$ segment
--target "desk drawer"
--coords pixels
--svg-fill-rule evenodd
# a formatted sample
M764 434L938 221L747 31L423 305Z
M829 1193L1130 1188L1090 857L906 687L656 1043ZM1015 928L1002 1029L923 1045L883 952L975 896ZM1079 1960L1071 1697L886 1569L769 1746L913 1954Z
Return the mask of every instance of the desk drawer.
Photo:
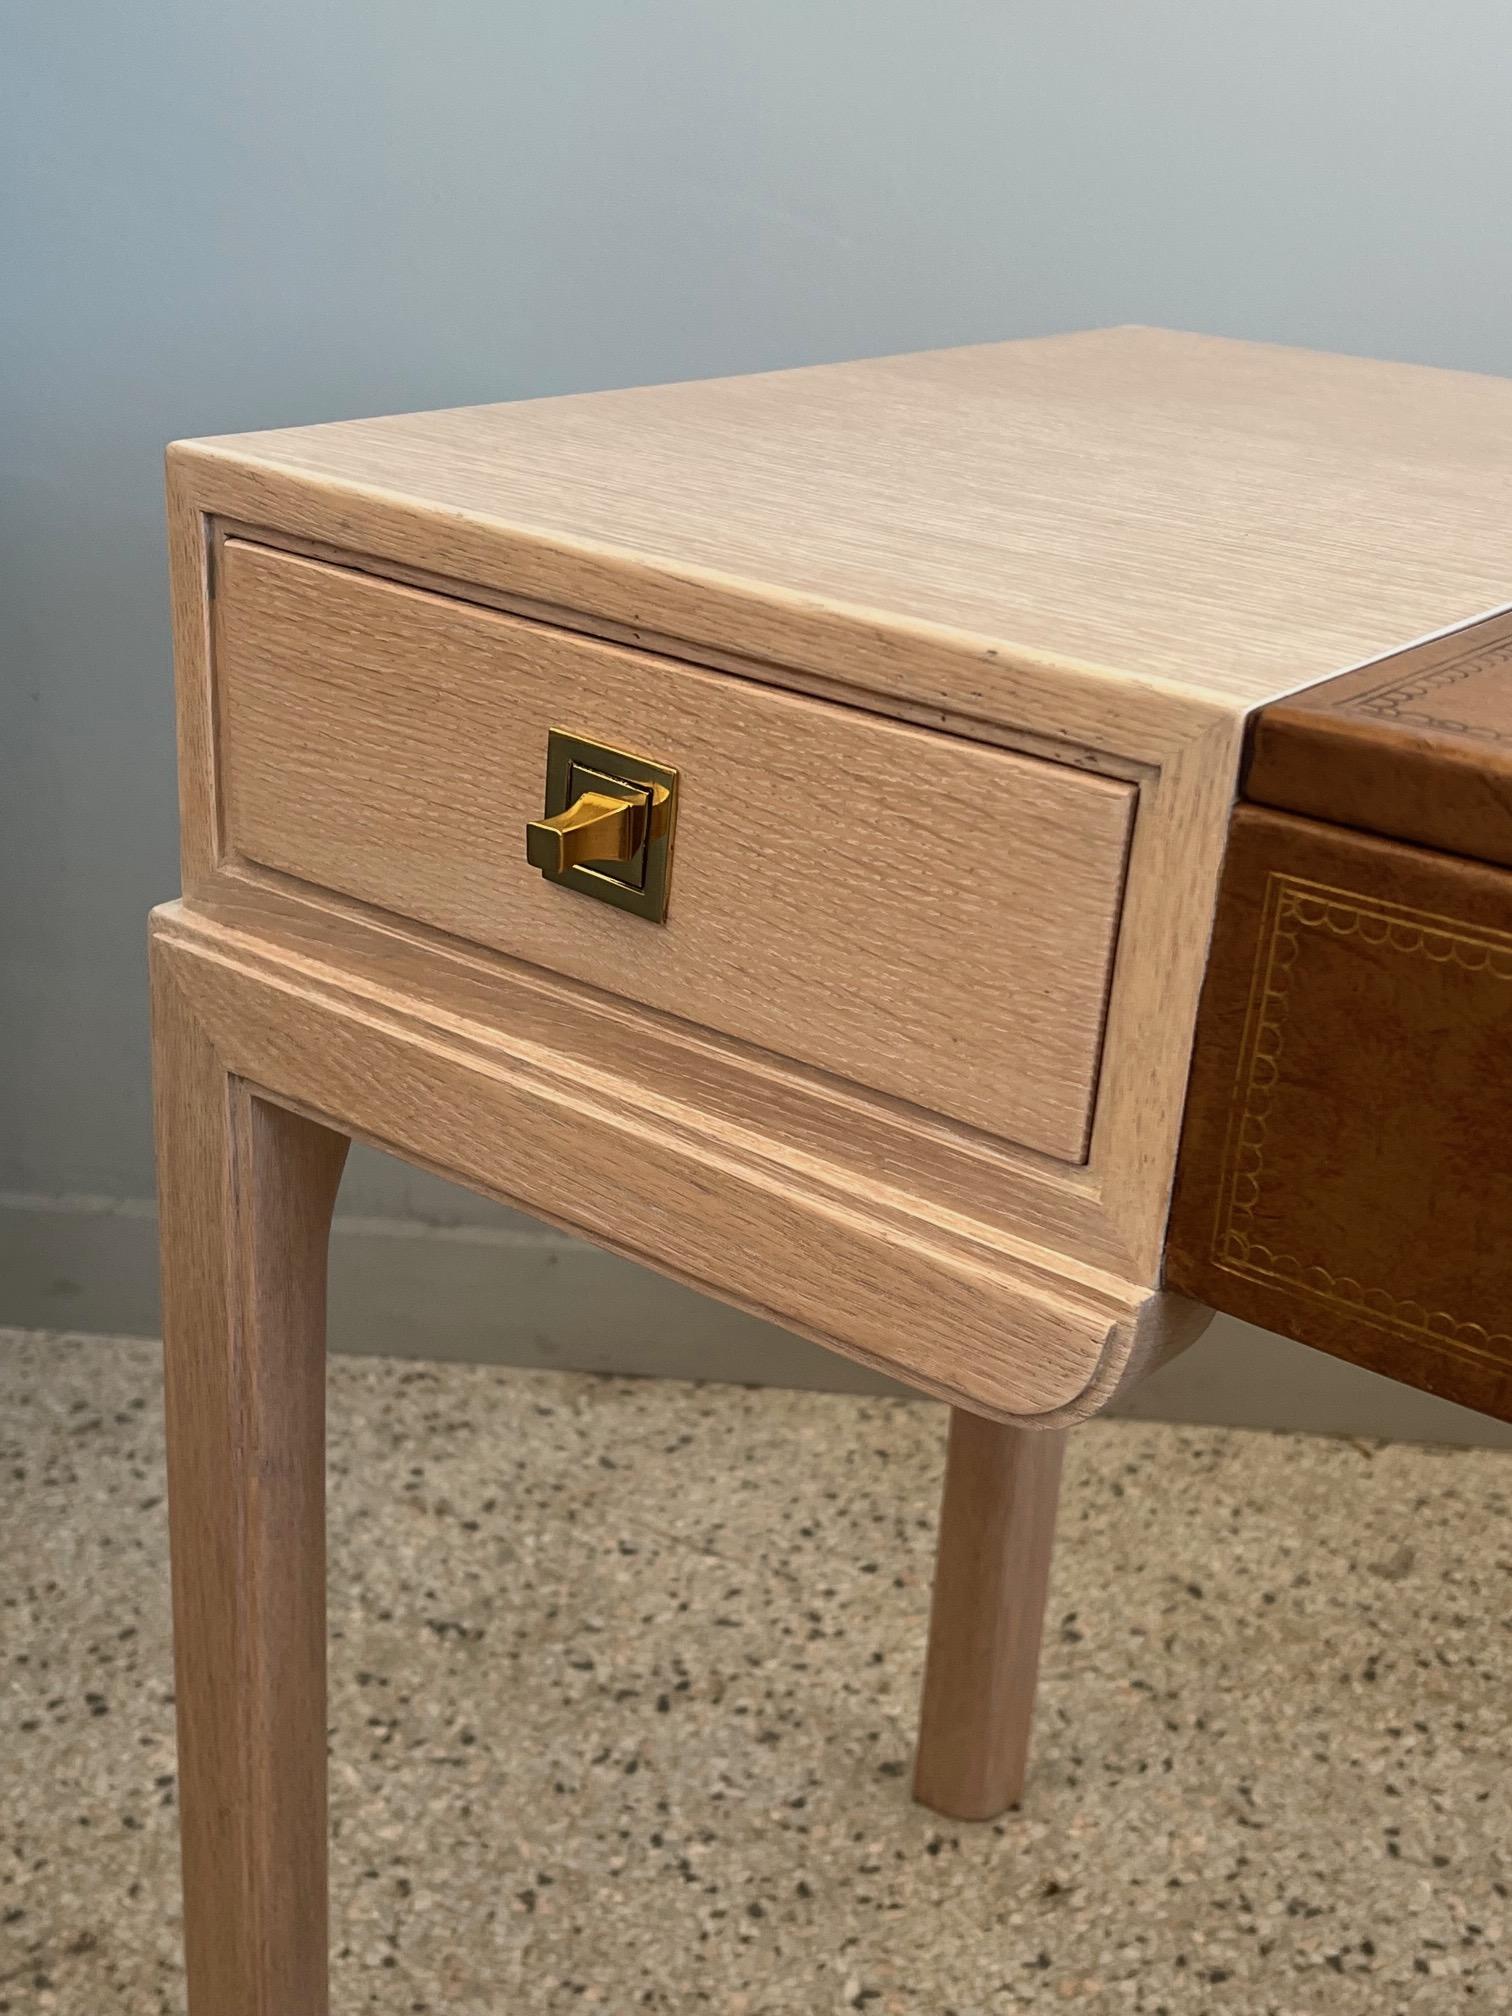
M515 618L233 538L223 546L214 622L224 840L232 852L1074 1163L1085 1155L1135 791L1121 783ZM542 879L524 859L524 824L541 813L548 730L554 726L654 757L682 773L667 921L631 916Z

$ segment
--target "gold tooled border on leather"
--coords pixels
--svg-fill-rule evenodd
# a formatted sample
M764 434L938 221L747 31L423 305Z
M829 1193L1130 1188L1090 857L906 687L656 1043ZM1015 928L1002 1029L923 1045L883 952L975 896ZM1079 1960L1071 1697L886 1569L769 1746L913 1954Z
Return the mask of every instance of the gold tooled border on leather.
M1364 714L1379 720L1436 733L1501 744L1512 742L1512 731L1498 724L1469 722L1419 708L1415 703L1489 675L1504 677L1512 668L1512 633L1499 628L1454 657L1420 672L1399 672L1372 688L1334 702L1339 712Z
M1345 939L1356 935L1406 956L1453 962L1499 986L1512 984L1512 935L1274 870L1268 873L1248 1005L1214 1220L1211 1263L1222 1272L1305 1296L1447 1356L1505 1366L1512 1336L1438 1311L1263 1245L1251 1229L1263 1185L1269 1100L1285 1045L1291 979L1309 932Z

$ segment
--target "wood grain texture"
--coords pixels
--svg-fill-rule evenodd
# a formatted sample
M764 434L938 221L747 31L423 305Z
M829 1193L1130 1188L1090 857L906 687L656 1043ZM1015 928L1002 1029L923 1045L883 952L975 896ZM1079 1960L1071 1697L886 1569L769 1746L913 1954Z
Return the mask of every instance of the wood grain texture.
M989 1176L992 1214L1126 1279L1156 1280L1198 994L1246 707L1470 617L1500 597L1501 514L1490 510L1508 393L1501 383L1134 330L727 383L177 446L169 458L185 779L184 889L193 901L240 872L226 846L213 750L217 695L200 598L206 554L224 553L224 525L343 556L349 564L767 685L837 700L1131 782L1139 795L1087 1163L1078 1170L1028 1149Z
M224 850L219 800L210 593L211 544L209 524L184 485L174 482L170 473L167 495L167 539L174 670L181 872L184 889L194 889L212 876Z
M1083 1258L1150 1282L1157 1277L1196 1004L1246 708L1473 616L1503 596L1500 487L1510 392L1499 382L1144 331L1110 332L758 378L178 445L169 455L170 513L175 532L185 816L185 892L193 899L237 870L226 854L213 761L214 677L195 600L204 556L226 524L566 628L1065 762L1138 785L1139 798L1087 1165L1069 1172L1030 1150L991 1177L994 1209Z
M1074 1162L1084 1155L1134 797L1132 786L757 686L232 540L224 550L215 613L228 845L256 862L274 866ZM557 724L677 766L682 778L669 916L659 929L547 883L523 859L524 822L539 816L548 730Z
M944 1815L970 1821L990 1820L1020 1801L1024 1789L1065 1440L1064 1434L1030 1434L954 1409L951 1417L914 1785L915 1798Z
M1075 747L1029 729L913 704L894 690L864 695L823 675L710 655L709 662L741 680L872 705L889 717L943 728L984 745L1055 753L1067 767L1100 768L1138 783L1138 810L1125 885L1121 949L1108 1013L1089 1157L1084 1169L1032 1154L997 1155L977 1179L977 1206L1062 1244L1073 1255L1152 1281L1158 1268L1175 1134L1206 942L1191 920L1209 913L1242 733L1239 719L1165 703L1149 711L1150 691L1137 685L1107 693L1101 731L1106 747ZM227 852L218 766L185 785L185 816L206 822L184 842L185 891L195 901L216 899L250 875L281 881ZM210 733L218 714L215 667L186 606L179 639L180 704ZM170 512L175 522L195 513L205 467L191 462L172 470ZM850 1122L859 1136L892 1127L898 1116L850 1102ZM466 594L540 622L549 611L473 585ZM206 525L209 574L223 575L228 537L219 523ZM405 567L405 584L444 590L463 603L454 583ZM836 1109L848 1095L832 1078L809 1104ZM305 555L358 564L315 542L294 538ZM1061 725L1076 712L1073 693L1062 695ZM598 621L556 611L556 624ZM939 1134L920 1109L912 1124ZM213 739L196 738L195 747L214 753ZM295 535L263 533L282 544ZM914 644L898 664L915 662ZM970 1155L990 1148L982 1136ZM689 648L663 638L663 649Z
M1217 1308L1463 1404L1512 1419L1512 952L1512 873L1259 808L1241 807L1235 816L1194 1060L1167 1255L1167 1283Z
M407 578L591 635L601 630L774 687L808 692L1137 783L1139 800L1087 1167L1077 1170L1028 1151L990 1176L994 1202L1028 1228L1052 1228L1073 1253L1150 1282L1156 1275L1203 956L1210 909L1238 759L1241 719L1202 696L1022 656L1000 664L996 648L971 637L826 617L814 631L809 616L773 602L765 631L773 650L812 648L812 660L755 659L687 637L707 633L711 616L702 605L670 611L684 635L617 624L597 609L550 608L518 590L531 577L526 554L495 535L479 536L445 515L353 499L191 449L170 458L170 514L175 523L197 517L215 563L224 517L252 524L263 541L292 541L330 553L329 539L359 538L364 549L343 557L369 571L397 567ZM226 848L214 764L184 786L185 816L204 822L184 839L184 892L196 902L239 871ZM196 753L205 749L216 718L214 667L186 613L180 631L180 694L205 732L192 738ZM602 586L589 575L579 583L585 596Z
M228 870L194 904L194 914L243 938L273 938L321 967L336 967L398 1008L412 999L462 1025L507 1026L518 1041L571 1060L586 1080L633 1084L646 1103L675 1111L690 1105L752 1144L781 1139L789 1164L825 1171L870 1209L911 1212L924 1196L938 1212L965 1219L1024 1260L1039 1247L1061 1252L1060 1269L1069 1280L1121 1273L1124 1254L1100 1218L1100 1202L1082 1170L1038 1160L1032 1167L1042 1187L1028 1190L1022 1154L925 1113L709 1032L352 903L286 877Z
M1195 1336L1205 1318L1192 1306L942 1211L925 1197L867 1194L843 1171L796 1152L781 1134L731 1126L689 1092L676 1099L554 1041L542 1045L467 992L454 997L439 972L428 987L389 988L360 977L349 960L271 933L252 936L177 904L155 914L155 936L163 959L230 1070L295 1108L645 1263L958 1403L991 1415L1053 1427L1100 1409L1125 1378Z
M512 585L548 601L691 636L685 617L696 603L716 643L805 664L813 649L773 652L762 627L775 608L975 634L1007 659L1038 656L1169 684L1240 706L1260 702L1501 603L1506 595L1506 470L1512 459L1512 382L1136 328L735 378L228 437L201 449L343 499L349 524L397 512L444 515L457 537L507 533L520 561ZM988 658L980 683L1002 682Z
M1324 820L1512 867L1512 613L1506 612L1358 669L1263 710L1256 719L1244 786L1247 798Z
M326 2001L326 1796L324 1460L324 1287L328 1223L348 1142L328 1128L267 1103L228 1070L161 955L153 956L155 1066L177 1720L190 2016L324 2016Z

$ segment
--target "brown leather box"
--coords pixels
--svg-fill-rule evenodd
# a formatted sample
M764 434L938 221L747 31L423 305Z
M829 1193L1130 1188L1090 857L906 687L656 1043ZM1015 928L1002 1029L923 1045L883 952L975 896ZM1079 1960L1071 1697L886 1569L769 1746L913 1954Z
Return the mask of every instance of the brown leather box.
M1443 1396L1512 1419L1512 771L1512 625L1503 615L1345 676L1257 716L1245 789L1231 832L1199 1025L1167 1251L1167 1282L1222 1309Z

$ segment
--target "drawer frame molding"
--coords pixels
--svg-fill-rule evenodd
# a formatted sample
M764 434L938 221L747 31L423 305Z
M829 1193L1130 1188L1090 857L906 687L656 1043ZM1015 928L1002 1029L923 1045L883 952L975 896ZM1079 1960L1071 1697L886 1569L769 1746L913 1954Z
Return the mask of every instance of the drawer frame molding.
M846 1172L618 1071L614 1054L627 1037L609 1012L559 999L549 982L510 981L460 950L411 946L405 934L346 919L339 908L250 886L197 905L168 904L153 914L152 953L157 986L170 989L229 1075L265 1099L628 1256L954 1403L996 1419L1057 1428L1101 1410L1117 1389L1190 1340L1207 1318L1196 1305L1078 1268L879 1184L863 1195Z

